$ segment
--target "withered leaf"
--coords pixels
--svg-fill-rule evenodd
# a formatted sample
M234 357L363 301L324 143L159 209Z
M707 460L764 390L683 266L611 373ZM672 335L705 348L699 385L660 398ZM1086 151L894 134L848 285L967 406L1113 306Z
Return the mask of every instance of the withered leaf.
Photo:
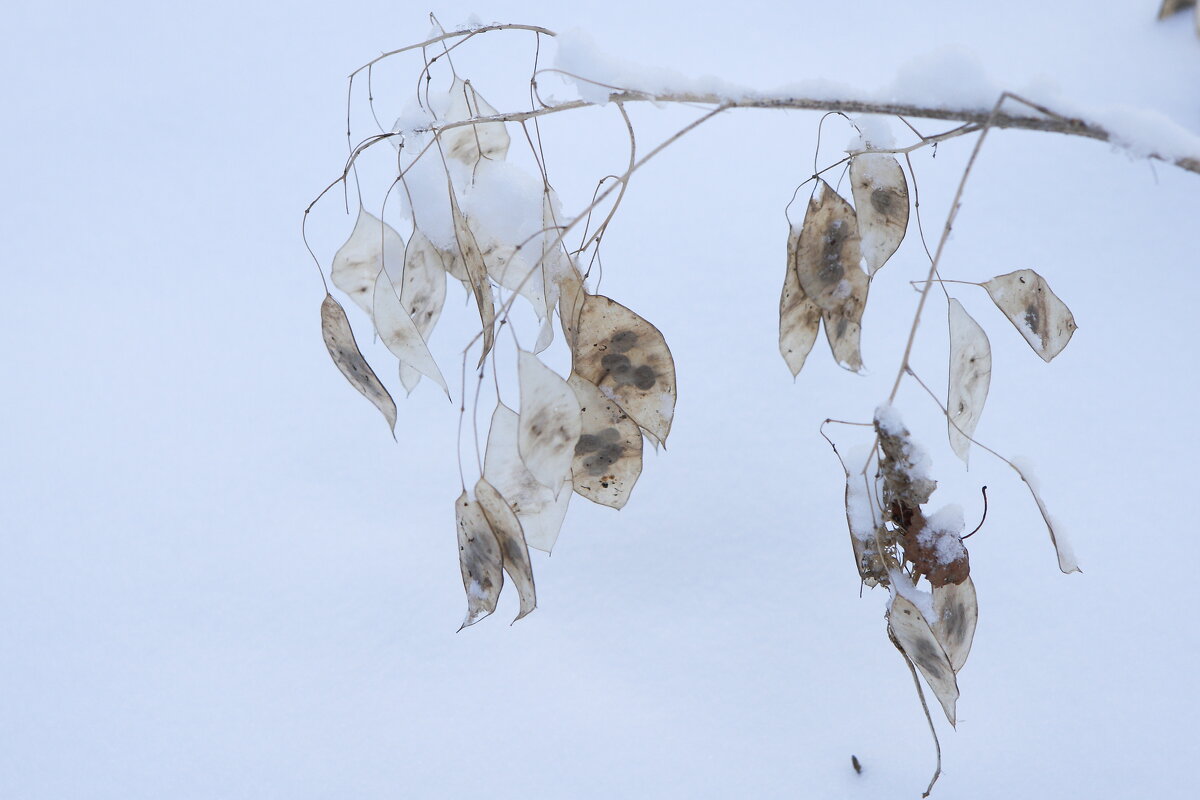
M490 484L500 492L520 519L527 544L547 552L551 551L562 526L571 496L569 474L557 493L539 483L526 467L519 454L519 418L516 412L501 404L496 407L491 419L484 460L484 476Z
M487 273L495 283L507 289L517 292L528 300L540 320L546 315L546 303L541 265L536 265L526 260L512 245L492 245L483 249L482 254Z
M503 567L517 587L520 599L520 611L514 622L526 616L536 607L536 593L529 555L523 531L519 520L508 503L493 486L481 477L475 487L476 498L496 537L502 555Z
M982 284L994 302L1042 359L1048 363L1064 349L1077 327L1070 309L1054 294L1042 276L1032 270L1023 269L995 277Z
M961 670L969 654L978 618L976 591L971 577L958 584L951 583L932 589L934 620L932 631L945 652L955 673Z
M392 398L362 355L354 339L350 325L343 308L332 296L327 293L321 306L322 334L329 353L340 371L357 390L377 407L384 416L394 434L397 410Z
M900 246L906 232L909 216L909 193L903 169L893 155L881 153L863 153L851 159L849 173L861 240L862 255L866 262L869 275L873 276Z
M503 583L502 556L499 543L479 503L469 499L465 490L455 502L460 564L460 569L468 604L468 609L460 630L494 612Z
M808 298L800 283L796 268L796 260L801 231L797 228L791 228L787 249L787 268L780 303L779 349L794 377L800 372L813 346L818 335L822 314L820 307Z
M582 412L581 434L575 446L572 473L574 491L596 503L618 509L625 505L642 469L643 438L639 427L616 402L604 396L596 386L572 371L567 382L575 392Z
M566 268L557 281L559 314L561 327L568 346L574 351L582 306L587 295L582 276L571 261L566 261Z
M796 270L800 285L807 297L821 309L827 335L835 360L846 369L858 371L862 365L860 346L861 324L870 280L860 266L862 259L859 233L854 209L823 180L819 180L806 212L796 250Z
M483 256L474 234L459 207L452 185L449 192L456 239L462 264L468 276L481 318L483 347L478 365L482 365L494 344L495 308L492 290Z
M949 305L950 359L947 408L949 441L954 451L965 463L969 460L970 439L973 435L981 415L989 391L992 363L990 344L984 331L966 311L958 300L951 298Z
M487 122L452 129L441 135L442 145L447 156L472 166L482 157L498 160L504 160L510 144L510 138L504 122ZM450 92L450 101L443 122L458 122L474 118L497 115L498 111L479 95L470 83L456 77Z
M670 431L676 399L675 369L671 353L661 333L650 323L626 307L602 295L586 295L579 316L579 328L573 349L573 368L580 376L597 386L601 393L613 400L654 440L664 443Z
M954 670L946 653L919 609L903 595L897 594L893 599L887 615L890 632L903 651L916 666L939 701L951 725L955 725L955 710L959 693Z
M927 502L937 486L937 482L930 477L928 455L912 438L899 415L892 406L884 406L877 409L874 423L883 455L880 461L880 468L883 478L885 507L889 507L898 502L909 508L916 508Z
M398 276L405 257L405 244L403 238L389 225L369 213L360 205L359 213L351 235L334 256L331 272L332 282L368 314L372 313L372 296L379 274L384 270L385 264Z
M410 316L422 338L426 343L440 316L446 297L446 271L443 266L441 254L418 229L410 239L404 265L403 286L400 297L401 303ZM401 382L410 394L419 381L421 373L402 360L399 371Z
M522 460L532 475L542 484L557 494L570 474L576 444L581 434L581 411L575 392L563 379L531 353L520 351L518 366L521 405L518 444Z
M880 547L889 548L896 535L883 526L883 522L876 510L876 502L872 496L874 479L855 469L846 469L845 508L857 568L863 583L869 587L889 583L887 566L880 552Z
M376 330L385 346L404 364L411 365L414 369L436 381L449 396L448 388L439 368L416 325L409 314L389 277L387 270L382 270L379 275L373 295L373 316Z
M970 568L968 552L962 542L961 514L957 514L957 525L946 526L947 518L939 513L927 519L921 508L909 506L902 501L897 501L893 506L892 518L903 525L899 538L903 545L905 559L911 563L914 575L923 575L934 588L960 583L969 578Z

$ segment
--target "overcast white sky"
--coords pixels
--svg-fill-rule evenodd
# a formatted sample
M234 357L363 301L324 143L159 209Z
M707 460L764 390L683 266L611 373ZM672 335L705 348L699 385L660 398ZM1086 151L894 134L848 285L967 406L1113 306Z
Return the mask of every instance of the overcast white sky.
M318 330L322 289L299 237L301 210L340 171L345 152L345 75L380 52L425 38L431 9L447 27L478 17L587 31L613 57L765 88L819 78L868 90L891 84L910 60L972 63L996 85L1087 107L1149 107L1200 136L1200 45L1188 16L1156 23L1156 2L739 3L731 5L600 3L9 4L0 35L1 160L8 191L0 226L9 296L0 324L7 347L0 450L0 795L6 798L789 797L917 797L929 778L933 753L907 670L886 639L881 591L860 593L842 513L842 471L816 430L822 418L867 419L889 390L927 261L912 235L873 286L865 324L865 378L835 368L822 341L794 383L775 343L789 197L811 169L818 114L731 112L681 141L639 174L605 241L603 288L662 329L675 352L680 399L669 451L650 457L630 505L618 513L575 499L554 557L534 554L540 608L517 626L509 589L496 616L456 635L464 608L451 503L458 494L454 407L425 384L399 407L398 442L330 364ZM976 281L1026 266L1040 271L1073 309L1080 331L1052 365L1037 358L978 290L955 293L990 333L996 363L980 438L1037 466L1048 504L1070 534L1084 574L1063 577L1030 497L1013 475L977 453L964 474L929 400L907 386L898 405L933 452L941 502L960 502L974 518L986 483L993 507L970 552L982 612L971 658L960 675L959 730L940 724L946 769L935 797L1193 797L1196 736L1194 569L1196 202L1200 176L1130 157L1105 144L1027 133L996 133L983 151L944 260L945 276ZM610 107L545 124L549 162L569 212L585 204L597 179L625 165L624 125ZM498 108L524 108L530 37L493 35L455 61ZM939 228L972 141L960 139L914 157L927 231ZM354 223L334 197L313 212L310 241L325 266ZM433 350L453 375L471 317L454 286ZM412 95L419 62L381 69L376 96L386 125ZM944 372L944 305L935 305L918 344L917 370L937 381ZM695 109L632 109L645 149L696 115ZM829 121L820 159L834 160L848 130ZM942 74L947 92L969 74Z

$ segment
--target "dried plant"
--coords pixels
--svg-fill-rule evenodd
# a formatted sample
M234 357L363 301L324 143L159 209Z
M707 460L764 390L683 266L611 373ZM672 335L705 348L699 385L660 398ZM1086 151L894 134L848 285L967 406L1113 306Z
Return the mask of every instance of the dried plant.
M853 373L863 369L860 343L873 278L897 251L911 225L911 152L971 133L978 135L923 281L893 389L870 420L858 421L872 441L853 456L833 448L845 472L845 510L855 564L864 586L887 588L886 633L911 670L924 707L923 679L954 726L959 674L970 651L979 612L959 506L930 507L937 484L925 451L892 404L906 378L922 387L945 415L951 449L966 463L973 444L1009 464L1030 490L1047 526L1062 573L1079 570L1028 473L973 438L988 396L993 362L987 333L946 287L968 282L942 280L939 262L976 157L991 128L1025 128L1109 140L1106 130L1004 93L990 111L789 97L724 97L607 87L607 101L616 105L630 133L628 170L602 181L590 205L565 214L529 125L541 117L590 105L585 99L546 104L536 96L536 64L529 110L499 113L449 63L449 53L485 32L517 31L540 44L554 33L530 25L493 25L448 32L378 58L355 72L350 81L402 52L422 55L417 114L352 145L343 171L304 212L337 186L348 187L362 154L384 142L396 145L398 155L393 184L412 229L407 239L360 201L356 223L330 265L330 282L359 306L398 365L398 381L411 393L423 375L452 393L426 343L442 313L448 276L460 281L477 310L479 326L463 350L458 413L481 402L484 373L515 362L520 410L512 410L497 397L473 482L460 460L461 490L454 504L467 609L462 628L494 612L507 573L520 598L519 620L536 608L536 592L528 548L552 550L573 495L620 510L629 500L643 468L644 442L664 446L671 431L676 401L676 367L664 336L643 316L592 289L590 267L632 175L663 149L719 113L741 107L820 109L954 120L958 125L902 148L878 148L866 140L801 183L812 186L803 217L788 233L779 325L779 349L793 376L802 371L822 328L835 362ZM1022 268L978 284L1039 357L1049 362L1066 347L1076 329L1073 315L1040 274ZM345 311L327 290L321 306L322 329L331 356L348 381L381 411L394 432L397 406L355 343ZM945 295L949 339L948 377L943 401L910 367L915 335L935 286ZM707 104L712 108L641 157L625 103L641 102ZM508 125L519 126L537 167L536 175L505 160L513 145ZM563 376L542 359L555 337L555 317L571 364ZM538 320L529 350L518 343L518 302ZM842 165L848 167L850 196L842 196L822 175ZM445 64L450 71L449 89L434 92L432 74ZM1197 159L1151 155L1198 173ZM500 325L512 332L512 347L501 346ZM469 367L478 373L474 388L465 379ZM582 234L577 248L566 243L572 232Z

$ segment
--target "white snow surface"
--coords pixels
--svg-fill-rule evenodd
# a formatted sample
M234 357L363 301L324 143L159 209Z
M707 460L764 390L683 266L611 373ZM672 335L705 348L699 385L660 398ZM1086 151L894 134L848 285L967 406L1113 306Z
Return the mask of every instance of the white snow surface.
M0 217L9 304L0 319L5 351L0 520L0 798L21 800L574 798L913 800L927 786L935 757L909 672L885 636L886 591L862 588L846 529L844 473L817 428L827 417L863 423L891 389L928 262L915 227L873 283L863 322L863 376L838 368L822 338L795 381L778 354L778 308L786 249L785 205L812 171L820 113L733 110L695 128L636 173L588 281L661 329L675 356L680 404L666 448L646 447L639 485L620 513L574 498L552 555L531 552L539 609L511 627L520 600L507 580L496 614L457 634L467 603L458 563L453 499L475 479L495 396L515 407L516 348L504 325L474 409L474 359L461 360L479 314L455 280L429 344L451 387L453 404L427 381L403 401L392 357L351 307L359 348L400 402L396 438L332 364L319 335L320 278L356 221L358 185L334 185L305 218L303 208L343 173L348 73L372 58L454 25L473 4L207 2L185 5L119 0L107 3L8 3L3 16L6 126L0 128L8 200ZM1171 559L1193 510L1198 375L1179 366L1200 336L1194 225L1200 176L1077 137L995 131L979 152L939 268L946 279L980 282L1026 265L1044 274L1081 323L1067 349L1046 365L978 287L946 284L990 335L995 363L984 442L1035 461L1049 511L1076 536L1086 574L1060 574L1037 505L1007 465L980 455L966 474L949 449L944 416L912 380L902 380L895 404L939 468L938 502L961 502L972 525L988 484L988 523L968 544L980 612L954 730L938 720L944 770L932 800L1046 798L1192 800L1196 793L1195 589ZM655 63L679 75L722 76L696 85L906 94L1009 88L1073 114L1140 109L1110 123L1153 149L1187 150L1200 130L1200 42L1188 13L1158 23L1155 3L894 1L696 4L506 0L476 7L482 20L585 29L615 65ZM360 72L351 97L352 144L405 117L425 55L443 89L453 68L501 111L528 110L535 35L506 30L384 59L372 71L373 116ZM540 117L547 168L567 214L578 214L602 177L625 170L630 144L618 110L608 105ZM927 240L934 246L975 140L964 136L911 154ZM364 203L405 236L394 149L384 142L363 154L357 175ZM912 367L940 395L946 372L945 296L928 297ZM628 103L642 155L707 109ZM835 162L853 127L836 115L825 119L817 167ZM962 83L905 66L957 54L979 66ZM441 167L418 181L417 214L445 215ZM508 163L538 175L525 135L512 123ZM537 320L521 308L511 323L522 347L536 341ZM870 427L827 426L838 445L874 437ZM540 72L541 96L576 97L553 72ZM544 355L565 376L570 360L560 335ZM538 68L554 65L554 43L543 35ZM951 125L908 119L926 136ZM1113 281L1146 266L1154 279ZM898 144L916 135L892 118ZM499 731L477 743L485 719Z

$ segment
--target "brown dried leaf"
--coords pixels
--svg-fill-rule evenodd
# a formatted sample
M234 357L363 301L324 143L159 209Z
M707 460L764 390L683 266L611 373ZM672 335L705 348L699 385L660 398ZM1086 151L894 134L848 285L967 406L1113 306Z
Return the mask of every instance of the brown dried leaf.
M494 612L503 583L502 556L499 543L479 503L469 499L465 490L455 502L461 573L468 603L468 611L459 630L473 624L484 617Z
M402 304L411 317L424 341L428 342L430 335L440 316L446 297L446 273L440 253L418 229L410 239L404 265L402 294L400 298ZM410 365L402 362L399 369L401 382L410 394L420 380L420 373Z
M460 209L452 185L449 192L456 239L459 249L459 255L469 279L481 318L483 345L478 365L482 365L494 344L495 308L493 295L484 260L476 239Z
M517 587L520 599L520 611L514 622L526 616L536 607L536 594L529 554L521 524L508 502L484 478L480 478L475 487L476 498L498 541L504 569Z
M1054 294L1042 276L1032 270L1023 269L993 278L982 284L997 306L1018 330L1034 350L1044 361L1049 362L1064 349L1077 327L1069 308Z
M397 412L394 401L364 358L355 341L350 325L343 308L332 296L327 293L321 307L322 333L329 353L341 372L354 387L377 407L384 416L394 434Z
M950 584L958 584L968 579L970 574L969 555L962 541L962 518L960 512L952 525L947 525L947 518L939 513L927 519L920 508L909 507L901 502L894 505L892 509L899 511L899 515L893 513L893 519L901 524L900 539L903 545L905 559L911 563L913 575L923 575L934 588Z
M796 268L796 258L800 235L799 228L792 228L787 246L787 268L780 303L779 349L794 377L800 372L817 338L822 316L821 309L808 298L800 284Z
M864 153L854 157L850 163L849 174L861 238L862 253L871 277L885 263L898 248L904 238L909 218L909 197L906 179L902 167L893 155L881 153Z
M544 486L529 472L519 454L519 418L517 413L503 405L498 405L492 416L484 460L484 476L505 498L521 522L527 544L547 552L551 551L562 526L571 496L569 475L558 493Z
M857 569L864 584L871 588L879 584L889 585L887 566L880 554L880 545L887 549L892 543L895 535L884 527L882 519L876 511L876 504L871 495L873 481L858 470L848 469L846 473L847 483L845 493L846 515Z
M969 655L978 618L977 598L973 582L969 577L960 584L950 584L932 589L934 620L932 631L944 650L955 673L961 669Z
M370 316L372 312L372 297L379 274L383 271L386 264L398 274L405 257L405 244L403 239L393 228L369 213L360 205L359 213L351 235L334 256L331 272L332 282Z
M675 370L672 355L661 333L650 323L629 309L603 295L586 295L579 316L579 329L573 349L573 367L578 374L598 387L602 394L614 400L654 441L665 442L671 426L676 398Z
M575 447L581 435L581 411L575 392L563 379L531 353L520 351L518 366L521 406L518 444L521 457L531 474L543 485L558 493L565 480L569 480Z
M966 464L969 460L969 447L988 395L992 366L990 344L984 331L966 311L958 300L951 298L949 305L950 359L947 408L949 440L954 451Z
M828 340L835 358L841 366L856 372L862 367L860 347L861 321L867 297L869 278L860 266L862 259L859 233L854 209L824 181L819 181L817 189L810 201L804 219L796 252L796 270L800 284L807 297L821 309Z
M618 509L625 505L642 469L642 454L643 438L639 427L616 402L605 397L595 385L573 372L567 382L575 392L582 412L582 425L581 434L575 446L572 473L574 490L592 502Z
M472 166L482 157L503 161L509 148L510 138L504 122L488 122L452 129L441 135L442 145L447 156ZM442 122L457 122L473 118L496 115L498 111L479 95L471 84L456 77L450 92L451 101Z
M897 502L909 508L914 509L926 503L938 484L929 474L931 463L928 456L922 448L914 442L899 415L891 405L877 408L874 423L883 456L879 461L884 484L884 506L889 509Z
M419 372L431 378L449 395L448 388L440 370L417 327L402 302L386 270L380 272L373 295L374 302L373 315L376 330L385 346L404 364L410 365Z
M959 693L954 670L946 653L919 609L903 595L897 594L893 599L887 615L889 630L903 651L916 666L941 704L951 726L955 725L955 708Z

